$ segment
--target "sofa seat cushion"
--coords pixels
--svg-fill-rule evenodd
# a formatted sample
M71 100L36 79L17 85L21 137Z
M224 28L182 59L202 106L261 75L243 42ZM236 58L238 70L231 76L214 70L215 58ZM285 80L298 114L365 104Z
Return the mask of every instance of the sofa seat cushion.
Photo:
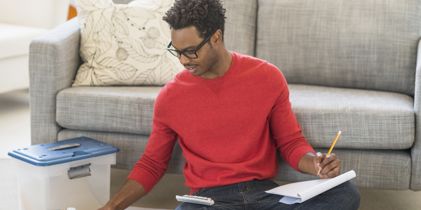
M411 167L411 158L408 151L372 150L357 150L335 149L335 153L340 157L341 161L342 171L355 170L358 174L354 181L361 187L369 187L381 189L392 189L399 190L408 189L410 181ZM131 169L143 153L147 144L148 137L143 135L135 135L120 133L114 133L72 130L64 129L57 134L59 140L83 136L94 138L113 145L121 149L117 154L117 163L114 167L125 169ZM276 180L290 182L307 180L316 178L314 176L298 172L289 166L286 162L280 158L278 173L275 178ZM172 157L168 166L167 173L175 173L182 174L185 162L181 149L177 143L173 150ZM321 149L316 148L316 151L321 151Z
M327 148L338 130L342 130L342 136L335 147L339 148L372 149L407 149L411 147L414 141L415 131L415 117L413 105L413 98L403 94L386 92L350 89L303 85L289 85L290 89L290 97L294 111L305 135L313 146Z
M56 119L58 124L62 127L77 130L101 131L108 132L117 132L149 135L151 130L153 109L153 105L161 87L154 87L150 86L146 87L123 87L76 87L65 89L59 92L57 96L57 102Z
M23 55L27 55L29 52L29 45L32 39L42 33L48 31L45 29L22 26L7 24L0 23L0 58L5 58Z
M360 187L367 188L406 190L410 186L411 178L411 157L408 151L375 150L360 150L334 149L335 153L341 159L341 171L344 172L352 169L357 172L357 177L351 181L355 183ZM290 167L285 161L281 160L280 163L279 171L275 179L289 182L293 182L307 180L311 180L315 178L314 176L299 172ZM320 150L317 147L316 150Z
M414 142L414 127L415 123L412 97L396 93L315 86L301 85L290 85L292 107L302 127L304 134L313 146L323 148L329 147L330 143L338 130L342 130L342 137L335 147L353 149L409 149ZM150 135L151 130L154 101L161 87L73 87L61 91L57 97L57 121L60 126L68 129Z

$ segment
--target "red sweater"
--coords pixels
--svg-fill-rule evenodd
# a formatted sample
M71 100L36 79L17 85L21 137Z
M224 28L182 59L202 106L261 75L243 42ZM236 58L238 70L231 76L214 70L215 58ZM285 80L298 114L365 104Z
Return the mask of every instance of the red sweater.
M144 153L131 172L129 177L142 185L149 192L159 180L166 170L174 144L178 141L186 161L184 168L185 184L193 190L201 188L224 185L257 179L266 179L274 177L277 172L277 149L282 156L293 168L298 169L298 162L304 154L314 151L303 136L300 127L292 110L289 100L289 93L286 81L281 72L273 65L263 60L232 52L232 62L228 71L221 77L214 79L206 79L195 76L186 71L179 73L173 81L164 86L155 102L152 131Z

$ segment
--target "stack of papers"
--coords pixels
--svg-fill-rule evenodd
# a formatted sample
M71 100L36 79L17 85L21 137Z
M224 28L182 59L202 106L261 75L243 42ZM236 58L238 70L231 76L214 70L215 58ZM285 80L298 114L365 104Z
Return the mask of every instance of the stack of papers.
M356 177L356 174L354 170L351 170L336 177L327 179L321 179L299 182L293 183L280 186L267 191L266 192L271 194L275 194L279 195L284 196L279 202L287 204L301 203L322 193L332 188Z

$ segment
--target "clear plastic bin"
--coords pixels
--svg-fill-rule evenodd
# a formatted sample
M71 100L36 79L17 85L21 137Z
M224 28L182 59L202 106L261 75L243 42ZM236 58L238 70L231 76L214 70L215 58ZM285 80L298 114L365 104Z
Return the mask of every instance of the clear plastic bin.
M116 163L116 153L118 149L110 145L99 142L85 137L62 141L52 144L35 145L28 148L19 149L9 153L14 159L18 176L18 188L19 204L20 210L62 210L72 206L78 210L90 210L97 209L108 201L110 193L110 179L111 165Z

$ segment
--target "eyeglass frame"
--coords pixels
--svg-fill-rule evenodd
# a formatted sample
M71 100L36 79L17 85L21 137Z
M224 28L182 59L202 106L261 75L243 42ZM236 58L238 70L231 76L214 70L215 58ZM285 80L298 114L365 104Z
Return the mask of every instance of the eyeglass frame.
M197 52L209 41L212 36L212 34L211 34L195 47L193 48L195 49L187 49L181 50L173 49L169 48L172 46L172 42L171 40L167 47L167 51L168 51L174 56L178 58L181 58L181 55L183 55L187 58L192 59L197 59L198 57L198 56ZM190 53L191 55L186 54L186 51L193 51ZM192 56L194 53L194 57Z

